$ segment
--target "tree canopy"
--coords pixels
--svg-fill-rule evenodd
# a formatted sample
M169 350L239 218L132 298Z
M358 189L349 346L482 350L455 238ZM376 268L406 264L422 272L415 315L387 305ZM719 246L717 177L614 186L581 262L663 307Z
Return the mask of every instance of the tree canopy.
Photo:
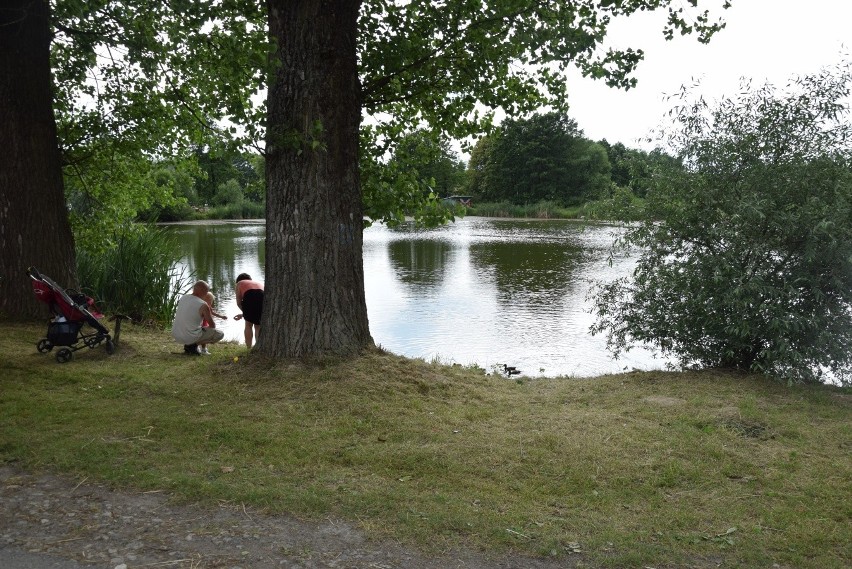
M608 190L610 183L610 165L604 148L584 137L576 122L561 113L551 112L532 116L525 119L508 119L488 138L481 139L471 158L471 184L479 198L489 201L507 201L518 205L543 201L554 201L568 206L599 197Z
M645 54L639 49L603 48L610 21L641 11L668 10L668 20L663 32L666 36L693 33L704 43L725 25L712 19L709 10L697 11L697 0L689 6L667 0L622 0L584 1L550 0L534 3L515 0L453 0L446 2L394 2L386 0L366 0L360 5L358 57L363 95L363 111L371 120L364 124L362 151L378 158L405 135L426 125L429 129L460 140L492 131L495 113L500 110L510 119L521 119L545 109L564 115L568 112L566 70L574 65L586 76L597 78L616 88L632 88L637 80L633 73ZM388 193L366 191L368 210L374 194L388 200ZM719 0L716 8L727 9L731 3Z
M366 212L376 218L398 214L399 187L372 183L358 174L359 158L377 163L404 134L422 127L457 138L488 131L497 108L517 117L547 106L560 113L567 107L564 71L571 64L613 86L627 88L637 81L632 75L643 56L640 50L602 48L611 19L649 10L669 11L664 34L693 33L703 42L722 27L692 1L687 6L673 0L551 0L533 3L516 0L450 0L443 2L376 0L270 0L174 1L129 0L39 0L35 4L52 8L49 21L29 8L34 3L17 1L8 16L14 22L27 21L52 37L53 110L58 122L66 175L80 178L72 188L104 206L116 199L120 205L105 210L126 212L147 204L152 189L135 191L140 157L166 158L225 133L266 148L268 279L281 282L295 274L307 276L299 290L269 289L270 311L284 323L281 334L303 342L298 349L284 341L258 345L272 355L349 351L368 340L360 268L360 230L351 224ZM283 316L303 311L313 282L328 285L312 319L289 320ZM6 228L20 240L33 241L39 237L12 216ZM10 256L2 265L3 273L21 274L29 260ZM7 81L21 68L13 56L2 60ZM73 241L40 245L60 253L73 252ZM329 328L311 335L301 328L328 318ZM0 281L5 296L22 301L24 287L8 288ZM24 102L3 99L0 108L11 108ZM332 272L320 263L330 258L339 264ZM10 196L17 179L3 186L3 196ZM356 311L329 314L352 302ZM306 208L314 226L301 225ZM256 97L268 88L266 108ZM111 176L127 172L131 176L115 182ZM290 248L296 242L305 247L296 253ZM10 53L24 53L17 44ZM346 336L357 329L353 342Z
M267 84L266 60L267 38L263 6L251 1L210 3L192 1L158 2L135 0L82 2L69 0L55 0L51 19L54 36L51 44L53 79L56 90L54 107L72 216L77 233L109 234L112 226L125 221L156 204L171 205L172 187L155 183L149 174L152 163L179 158L181 168L193 170L193 149L219 146L236 135L236 125L240 125L242 144L256 142L263 134L263 109L251 99L261 95Z
M623 245L637 246L640 253L633 276L603 285L596 300L597 322L593 330L607 333L610 346L618 353L637 343L650 343L687 365L732 367L771 374L794 381L818 381L826 371L848 382L852 371L852 167L852 124L849 120L848 98L852 88L852 65L846 63L815 74L794 79L784 92L770 85L755 87L745 84L740 94L711 105L701 99L675 108L676 126L666 137L684 167L660 167L654 174L648 195L649 220L628 230Z
M68 193L77 196L75 203L92 203L110 212L97 220L87 215L77 226L126 217L170 197L144 176L149 159L184 153L193 148L228 139L262 149L267 119L262 101L274 67L267 26L268 6L256 0L154 2L147 0L51 1L53 79L56 89L54 105ZM357 52L363 114L370 118L362 132L362 151L366 159L378 160L409 133L429 124L429 129L459 139L490 130L494 112L500 108L510 117L522 116L546 106L565 111L567 87L562 72L571 64L615 87L630 88L637 80L632 74L643 55L640 49L601 49L610 20L642 10L666 9L670 13L663 34L694 33L704 42L724 25L710 20L709 11L679 6L669 0L627 0L576 3L562 0L532 3L509 0L456 0L444 3L367 0L359 3ZM368 212L377 218L397 215L392 199L405 203L410 197L405 187L383 192L365 191Z

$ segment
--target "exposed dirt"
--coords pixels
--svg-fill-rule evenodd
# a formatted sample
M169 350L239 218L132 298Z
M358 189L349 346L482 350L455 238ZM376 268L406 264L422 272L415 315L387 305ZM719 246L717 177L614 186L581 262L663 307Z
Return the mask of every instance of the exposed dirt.
M332 520L316 523L285 516L271 516L232 505L210 508L174 504L166 494L115 491L101 485L48 474L33 475L7 465L0 467L0 560L18 567L78 567L96 567L128 569L147 567L180 568L337 568L366 569L522 568L541 569L574 567L582 564L579 556L559 559L537 559L515 556L497 557L474 551L453 551L434 557L396 543L370 540L351 524Z

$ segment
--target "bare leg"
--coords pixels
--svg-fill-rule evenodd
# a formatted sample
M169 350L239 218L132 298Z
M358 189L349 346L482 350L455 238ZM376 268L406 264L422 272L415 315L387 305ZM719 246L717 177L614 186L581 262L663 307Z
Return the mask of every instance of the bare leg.
M245 323L245 327L244 332L245 342L248 348L252 348L253 338L253 324L246 320Z
M258 338L259 340L260 329L260 325L254 325L254 333L256 341Z

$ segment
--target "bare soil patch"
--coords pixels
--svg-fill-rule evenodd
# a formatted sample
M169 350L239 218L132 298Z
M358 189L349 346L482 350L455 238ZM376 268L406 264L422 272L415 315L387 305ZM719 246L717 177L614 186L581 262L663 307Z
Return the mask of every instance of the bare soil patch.
M146 567L189 568L330 568L373 569L516 568L544 569L574 567L580 556L557 560L512 556L495 556L473 551L453 551L434 556L394 542L369 540L352 524L337 520L307 521L281 515L271 516L233 503L223 503L213 508L176 504L164 493L117 491L102 485L49 474L30 474L11 466L0 466L0 559L3 549L50 555L74 561L87 566L128 569Z

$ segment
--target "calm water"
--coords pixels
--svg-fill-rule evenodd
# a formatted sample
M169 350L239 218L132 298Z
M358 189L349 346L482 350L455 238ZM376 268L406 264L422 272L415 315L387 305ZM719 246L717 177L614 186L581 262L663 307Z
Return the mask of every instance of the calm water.
M513 365L529 376L589 376L635 368L646 369L663 368L664 362L645 350L635 350L615 361L606 351L604 337L592 337L587 330L593 320L586 297L592 280L617 278L632 268L630 260L618 260L610 267L607 257L615 228L599 225L587 225L566 221L533 221L468 218L434 230L394 229L377 224L364 231L365 286L371 333L376 343L397 354L451 363L477 364L488 370L503 364ZM238 312L234 299L234 277L242 271L264 281L264 224L243 223L170 226L183 246L184 266L212 284L217 300L216 310L231 317ZM227 339L242 341L243 324L230 318L223 326Z

